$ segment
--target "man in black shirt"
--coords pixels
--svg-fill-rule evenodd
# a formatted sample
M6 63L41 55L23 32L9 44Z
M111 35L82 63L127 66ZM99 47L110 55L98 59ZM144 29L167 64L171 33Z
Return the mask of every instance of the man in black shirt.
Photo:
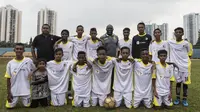
M139 22L141 23L138 23L137 27L139 34L137 34L137 35L133 37L132 42L132 54L133 58L140 58L140 53L141 49L149 49L149 45L152 40L152 39L151 35L147 34L144 32L145 28L145 24L143 22Z
M33 60L35 61L40 58L47 59L45 60L49 61L54 59L54 49L53 47L56 41L57 41L62 38L60 38L60 37L52 35L48 32L50 32L50 26L48 24L44 24L42 27L42 34L36 36L33 41L31 49L32 51ZM37 55L36 57L35 51L35 47L37 50Z

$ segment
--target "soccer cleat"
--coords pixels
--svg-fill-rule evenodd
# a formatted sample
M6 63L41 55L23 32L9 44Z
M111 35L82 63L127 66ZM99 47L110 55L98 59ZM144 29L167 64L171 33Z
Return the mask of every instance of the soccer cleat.
M187 100L183 100L182 102L183 106L188 107L188 103Z
M174 102L174 105L179 105L180 103L180 99L176 99Z

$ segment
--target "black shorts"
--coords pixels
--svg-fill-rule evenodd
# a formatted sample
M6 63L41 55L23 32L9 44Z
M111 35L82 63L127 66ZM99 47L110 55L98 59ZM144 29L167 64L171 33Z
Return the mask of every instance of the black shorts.
M43 107L44 107L48 106L48 102L47 98L42 98L44 99L39 99L33 100L35 99L32 100L31 105L30 107L33 108L35 108L39 106L39 104Z

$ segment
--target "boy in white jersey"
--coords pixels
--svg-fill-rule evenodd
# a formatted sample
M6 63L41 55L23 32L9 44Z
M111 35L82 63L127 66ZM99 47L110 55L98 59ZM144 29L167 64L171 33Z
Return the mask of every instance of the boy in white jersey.
M111 57L107 57L106 53L106 49L102 46L97 49L97 54L98 58L97 58L93 61L93 65L92 82L92 106L96 106L99 103L100 106L103 106L104 101L107 96L110 95L111 91L111 80L112 72L114 65L113 61Z
M167 51L165 50L159 50L158 53L158 57L160 60L160 62L157 62L154 67L153 78L153 83L152 81L153 86L154 96L154 105L158 110L162 105L163 102L167 107L169 107L173 105L172 100L172 83L175 79L173 75L173 65L170 65L165 62L167 58Z
M153 68L153 64L149 62L149 53L147 49L142 49L141 52L141 59L135 60L134 71L135 79L134 97L134 105L133 103L134 108L138 108L141 102L146 106L144 107L151 108L152 106L152 76Z
M79 51L78 54L78 62L77 62L74 64L72 70L71 68L71 72L73 76L72 76L73 78L72 83L74 91L74 100L72 101L72 105L76 107L82 107L80 106L86 107L90 107L90 103L89 100L90 102L91 88L91 67L92 67L88 61L87 63L86 57L86 53L83 51Z
M133 83L133 62L128 59L128 58L130 55L130 49L127 47L122 47L121 50L121 55L122 57L120 61L115 60L114 62L115 66L114 83L113 87L114 91L114 98L116 102L116 107L119 107L121 104L122 98L124 99L125 105L128 108L132 108L132 99Z
M176 95L177 97L173 104L177 105L180 104L180 97L181 83L183 83L183 100L182 102L183 106L188 106L187 98L188 84L192 84L191 83L190 75L191 77L190 69L189 69L191 65L191 61L189 57L192 51L191 47L190 49L190 44L186 41L182 39L183 34L184 36L184 32L183 28L179 27L174 30L175 34L176 40L170 40L168 41L170 52L170 61L175 63L179 68L178 74L175 74L176 82L177 82L176 87Z
M89 38L89 36L87 36L83 35L84 29L85 28L81 25L78 25L76 30L77 34L78 35L69 38L69 41L72 41L74 45L74 48L72 54L74 62L75 61L77 61L77 56L79 51L83 51L86 52L86 45Z
M30 82L28 77L31 72L35 69L35 67L31 59L29 58L24 57L23 55L25 48L24 50L24 45L21 43L17 43L15 46L14 51L16 55L16 57L10 61L9 61L7 65L5 77L7 78L7 95L6 108L11 108L15 107L17 103L19 98L21 98L22 102L25 107L29 107L31 102L30 100L31 96L30 89Z
M69 31L65 29L63 31L62 29L61 35L62 39L58 40L55 44L55 49L60 48L64 49L63 50L63 55L62 60L72 60L73 55L72 55L74 47L74 44L70 41L68 40L69 36ZM71 82L71 78L70 76L69 84L68 93L68 97L69 99L73 99L72 95Z
M154 35L155 39L151 44L150 42L149 51L150 59L155 62L160 62L159 58L158 57L158 52L159 50L163 50L163 49L167 51L168 52L169 51L168 44L168 43L160 39L160 38L162 34L161 30L158 28L154 30ZM166 62L169 62L169 58L168 57L170 56L168 56Z
M63 50L63 55L62 60L72 60L72 54L74 46L72 42L68 41L69 33L69 31L65 29L61 31L61 35L62 39L61 39L55 43L54 47L55 49L60 48L64 49Z
M120 55L120 51L122 47L128 47L130 50L130 54L132 52L131 48L132 50L132 39L129 38L130 33L130 29L128 28L124 28L123 31L124 38L120 40L119 41L118 45L119 49L117 56L119 56ZM120 57L121 57L122 56L120 56Z
M69 79L69 74L70 68L72 64L72 62L70 61L62 61L61 59L63 55L63 51L62 48L59 48L55 50L55 60L49 61L47 64L48 79L50 91L51 91L51 105L56 106L62 106L67 103L66 100L66 93L68 89Z
M86 55L87 53L87 58L91 60L92 61L97 58L97 52L96 51L98 47L102 46L102 42L99 38L95 37L97 36L97 32L96 28L91 28L90 30L90 34L91 38L87 41L86 49L87 47L87 51Z

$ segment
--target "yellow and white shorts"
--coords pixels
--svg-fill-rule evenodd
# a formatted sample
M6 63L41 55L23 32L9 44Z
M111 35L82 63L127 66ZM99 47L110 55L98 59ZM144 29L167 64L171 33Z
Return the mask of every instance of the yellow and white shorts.
M10 102L6 101L6 108L11 108L15 107L18 102L19 98L20 98L22 102L25 107L29 107L31 103L31 99L30 101L31 95L26 95L28 96L13 96L12 102L8 103Z
M78 95L74 94L74 99L72 101L72 106L79 107L81 107L83 104L83 107L90 107L90 95L89 95L86 97L82 97Z
M128 108L132 108L132 92L125 93L121 92L114 91L114 98L116 102L116 107L119 107L121 104L123 98L124 100L125 106Z
M64 93L56 94L51 92L51 105L54 106L62 106L66 104L67 104L66 95L66 93Z
M153 102L154 106L161 106L163 102L166 106L173 106L172 99L169 99L169 95L162 96L158 95L158 98L154 96L154 101Z

